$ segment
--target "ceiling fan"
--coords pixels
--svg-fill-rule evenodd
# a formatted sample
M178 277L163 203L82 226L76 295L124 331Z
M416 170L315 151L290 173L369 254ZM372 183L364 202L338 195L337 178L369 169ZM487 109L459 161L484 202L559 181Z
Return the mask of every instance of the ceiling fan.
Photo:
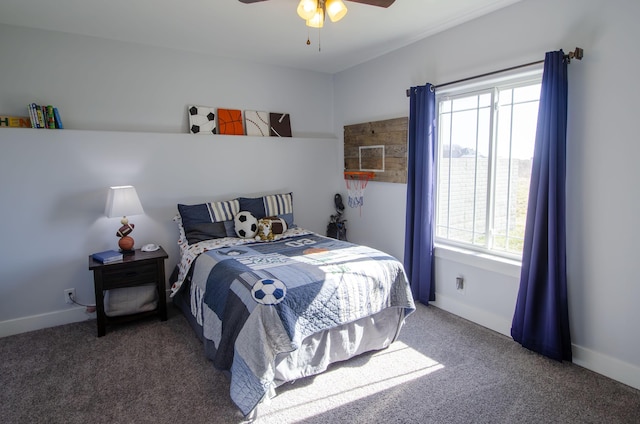
M342 0L300 0L297 8L297 12L300 17L306 21L306 25L315 28L322 28L324 24L326 14L328 14L332 22L336 22L343 18L347 13L347 9ZM346 0L358 3L387 8L393 4L396 0ZM268 0L238 0L242 3L248 4L260 2Z
M395 0L346 0L349 1L359 3L376 6L387 8L392 4L393 4ZM241 2L247 4L265 1L268 1L266 0L238 0Z
M326 14L332 22L336 22L343 18L347 13L347 9L342 0L300 0L296 10L298 14L306 23L307 27L318 28L323 28ZM387 8L393 4L395 0L346 0L358 3ZM268 0L238 0L242 3L248 4L260 2ZM306 45L310 44L309 37Z

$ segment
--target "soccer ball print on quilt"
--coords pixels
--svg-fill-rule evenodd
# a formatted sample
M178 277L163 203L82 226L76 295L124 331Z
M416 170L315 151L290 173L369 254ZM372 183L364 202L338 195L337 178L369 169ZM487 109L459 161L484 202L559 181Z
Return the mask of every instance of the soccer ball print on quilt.
M286 295L287 290L285 285L282 281L275 279L269 279L267 278L258 280L254 285L251 292L253 299L257 302L266 305L274 305L283 301Z
M245 121L246 135L251 136L269 136L270 132L269 119L269 114L268 112L249 110L245 110Z
M244 129L242 121L242 110L228 109L218 108L218 124L219 134L236 135L244 135Z
M188 106L189 128L191 134L216 134L215 108L212 107L192 105Z

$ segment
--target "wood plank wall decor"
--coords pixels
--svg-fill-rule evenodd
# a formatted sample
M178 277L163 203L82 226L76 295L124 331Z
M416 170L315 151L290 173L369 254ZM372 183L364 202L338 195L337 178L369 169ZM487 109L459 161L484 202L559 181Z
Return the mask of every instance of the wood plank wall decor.
M372 171L376 174L372 181L380 181L396 183L407 183L408 117L391 119L344 126L344 163L345 171Z

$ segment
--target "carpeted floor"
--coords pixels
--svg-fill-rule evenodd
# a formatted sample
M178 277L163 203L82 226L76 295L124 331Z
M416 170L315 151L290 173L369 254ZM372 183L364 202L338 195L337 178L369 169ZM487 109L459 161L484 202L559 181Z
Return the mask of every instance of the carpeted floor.
M640 391L571 364L552 361L524 349L510 339L436 308L419 305L416 313L410 316L398 341L384 351L369 353L332 367L323 374L280 387L276 398L259 408L257 423L634 423L640 422ZM97 338L95 320L41 330L0 339L0 423L237 423L246 422L229 398L229 380L205 359L202 345L180 313L170 307L170 319L164 323L152 318L109 329L105 337Z

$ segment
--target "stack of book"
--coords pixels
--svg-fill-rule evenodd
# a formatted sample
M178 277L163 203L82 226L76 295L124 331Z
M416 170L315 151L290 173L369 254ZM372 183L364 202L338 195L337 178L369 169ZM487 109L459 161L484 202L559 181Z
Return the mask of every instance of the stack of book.
M120 261L123 259L123 253L113 250L106 250L108 251L99 252L92 254L92 258L97 261L101 263L105 264L113 262Z
M28 104L28 110L32 128L64 129L61 119L60 114L57 108L51 105L43 106L45 105L37 105L36 103Z

